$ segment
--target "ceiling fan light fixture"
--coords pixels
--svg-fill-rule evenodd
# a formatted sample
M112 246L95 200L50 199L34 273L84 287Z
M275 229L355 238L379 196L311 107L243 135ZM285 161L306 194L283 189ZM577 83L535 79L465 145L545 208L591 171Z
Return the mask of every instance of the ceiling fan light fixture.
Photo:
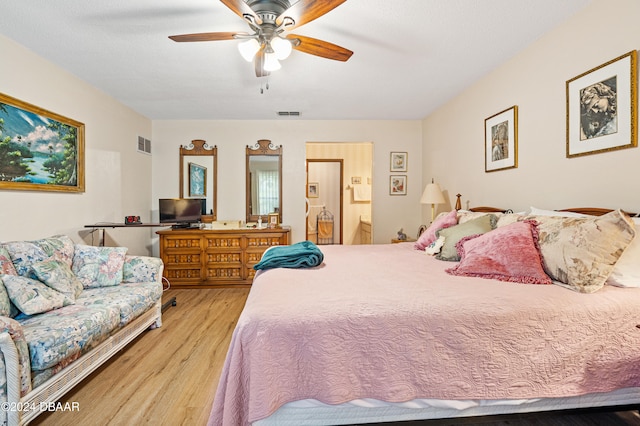
M281 65L275 53L271 52L266 52L264 58L264 70L269 71L275 71L280 69Z
M288 58L292 51L292 46L291 42L278 36L276 36L271 40L270 44L278 60L283 60Z
M251 38L238 44L238 49L241 55L247 62L251 62L256 54L260 49L260 44L255 38Z

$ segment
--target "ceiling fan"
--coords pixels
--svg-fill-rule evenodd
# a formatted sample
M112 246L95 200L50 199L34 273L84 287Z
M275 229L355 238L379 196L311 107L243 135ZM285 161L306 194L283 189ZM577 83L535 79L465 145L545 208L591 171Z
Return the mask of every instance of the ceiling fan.
M353 52L340 46L319 39L288 33L288 31L303 25L322 16L347 0L300 0L292 3L288 0L221 0L221 2L247 22L253 33L239 32L216 32L176 35L168 37L177 42L189 42L231 40L244 40L238 46L241 54L248 62L254 61L255 72L257 77L267 76L281 67L279 60L285 59L290 54L292 49L305 53L325 58L344 62L350 58Z

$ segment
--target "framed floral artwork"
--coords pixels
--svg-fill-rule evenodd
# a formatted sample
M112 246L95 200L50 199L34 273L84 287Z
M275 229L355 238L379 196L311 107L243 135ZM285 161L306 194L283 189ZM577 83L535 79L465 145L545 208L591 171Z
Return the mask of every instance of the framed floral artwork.
M566 82L566 158L605 152L637 146L637 52L634 50L577 76Z
M485 120L485 172L490 172L513 168L517 168L518 148L517 132L518 130L518 110L517 106L513 106L486 119Z
M390 172L407 172L407 156L408 156L407 152L390 152Z
M407 195L407 175L390 175L390 187L389 191L390 195Z

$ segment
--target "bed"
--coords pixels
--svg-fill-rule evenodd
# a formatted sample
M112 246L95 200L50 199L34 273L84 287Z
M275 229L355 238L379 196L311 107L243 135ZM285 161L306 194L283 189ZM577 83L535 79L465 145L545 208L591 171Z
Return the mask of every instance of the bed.
M601 406L624 406L640 404L640 287L635 271L617 270L624 260L626 266L639 264L635 237L635 222L621 211L596 210L598 217L584 217L584 210L530 214L506 214L500 208L491 213L491 231L461 237L462 255L458 260L441 260L410 243L351 246L323 246L324 262L313 268L274 268L258 272L232 338L209 421L213 425L331 425L491 415ZM503 275L464 271L472 263L473 247L482 247L492 253L492 262L503 262ZM486 212L448 213L457 223L434 231L436 237L446 232L451 239L455 230L488 220ZM513 237L513 229L529 229L540 264L522 258L524 251L515 240L501 240L497 235ZM559 249L567 256L568 272L553 258ZM587 273L574 264L578 255L590 265ZM495 244L515 248L505 257ZM596 289L591 285L605 274L606 281ZM604 236L595 236L584 232L608 233ZM585 250L598 254L595 261Z

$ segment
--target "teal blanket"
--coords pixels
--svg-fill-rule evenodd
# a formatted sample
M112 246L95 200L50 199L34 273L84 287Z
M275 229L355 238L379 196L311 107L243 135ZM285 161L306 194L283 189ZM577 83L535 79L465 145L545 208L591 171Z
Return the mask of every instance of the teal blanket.
M276 268L301 268L314 267L319 265L323 262L324 255L316 245L310 241L301 242L286 246L276 246L269 249L264 253L260 261L253 268L257 270Z

